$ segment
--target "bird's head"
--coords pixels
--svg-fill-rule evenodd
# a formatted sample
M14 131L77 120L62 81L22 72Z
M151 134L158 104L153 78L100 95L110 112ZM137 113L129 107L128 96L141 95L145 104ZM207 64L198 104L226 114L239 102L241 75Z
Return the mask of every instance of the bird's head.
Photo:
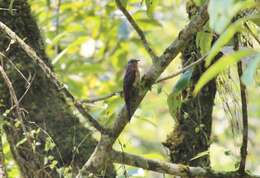
M134 59L132 59L128 61L128 65L137 65L140 60Z

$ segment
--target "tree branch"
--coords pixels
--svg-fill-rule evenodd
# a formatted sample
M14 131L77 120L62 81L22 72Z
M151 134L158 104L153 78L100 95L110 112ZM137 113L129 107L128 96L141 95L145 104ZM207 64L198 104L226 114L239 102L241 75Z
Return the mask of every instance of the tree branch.
M156 62L157 57L158 58L148 43L144 34L144 33L138 25L130 14L122 4L120 0L115 0L117 6L125 16L129 22L135 30L139 36L147 52L150 56L152 58L153 62Z
M203 168L201 167L191 167L180 164L176 164L163 161L156 160L143 158L143 157L123 152L116 151L112 150L110 154L112 159L115 163L124 164L149 170L162 173L178 176L208 178L208 177L213 178L239 178L237 177L246 178L260 178L260 176L250 175L249 174L241 176L239 172L216 172L212 170Z
M56 76L51 70L45 63L37 54L34 50L33 48L32 48L28 45L8 27L4 24L1 21L0 24L0 30L10 37L13 40L19 44L19 45L36 64L38 64L43 71L46 75L57 88L57 89L65 94L65 96L71 99L75 106L79 111L88 121L91 125L99 131L104 134L110 134L110 131L109 131L101 126L96 119L95 119L86 111L81 103L76 101L76 99L74 97L64 86L57 78Z
M151 87L156 81L169 64L188 43L192 35L201 30L205 23L208 21L207 4L202 6L198 15L194 17L190 23L180 32L178 38L169 45L158 59L158 61L152 65L148 71L146 72L142 78L139 91L139 96L132 99L136 102L133 105L133 111L135 111ZM93 172L97 172L101 170L108 160L108 154L112 150L112 146L129 121L125 107L123 107L119 113L114 124L112 129L113 131L113 137L106 135L101 135L101 138L94 151L87 162L83 166L79 172L78 177L80 177L80 174L86 170Z

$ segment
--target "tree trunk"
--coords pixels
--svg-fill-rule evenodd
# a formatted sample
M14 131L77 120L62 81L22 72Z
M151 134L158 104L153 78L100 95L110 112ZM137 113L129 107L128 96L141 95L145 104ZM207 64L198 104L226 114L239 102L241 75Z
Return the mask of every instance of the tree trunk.
M215 95L216 91L216 85L215 80L210 81L198 94L195 98L191 95L197 82L202 73L205 71L204 62L194 68L193 73L191 80L191 84L182 92L182 98L185 100L182 104L178 115L176 121L173 131L169 134L165 143L164 144L170 151L170 157L172 162L185 164L193 166L199 166L206 167L210 165L209 156L208 155L192 160L197 154L202 152L207 151L210 145L210 140L212 124L212 113L214 102ZM183 50L182 55L183 56L182 61L183 66L189 65L191 63L201 58L200 50L196 46L196 34L191 39L191 40L188 46ZM193 6L188 6L187 8L190 18L197 11L197 7Z
M15 112L11 112L8 117L9 124L5 125L5 129L12 153L20 168L22 175L26 178L34 178L61 177L58 172L58 168L65 166L70 166L75 174L77 171L89 157L95 147L96 141L92 138L90 130L82 126L77 117L72 112L73 110L65 98L50 81L42 71L26 54L16 43L12 44L10 38L1 32L0 37L0 51L5 53L5 57L0 61L12 83L18 99L25 95L20 103L20 107L24 110L24 118L23 122L27 131L31 133L31 141L19 142L26 138L18 121ZM13 8L13 14L7 10L0 10L0 21L4 23L9 27L28 44L32 47L43 60L50 66L48 57L46 56L44 44L38 27L30 12L30 8L26 0L14 1ZM0 79L0 111L2 114L12 107L9 91L1 76ZM28 78L30 76L34 77L31 87L26 94L26 82L19 73L9 61L10 59L22 73ZM0 0L0 7L8 9L11 0ZM108 169L107 177L115 177L113 167L111 164ZM49 164L54 163L53 160L57 160L57 164L53 169ZM53 149L51 145L52 139L55 145ZM53 159L45 160L52 155Z

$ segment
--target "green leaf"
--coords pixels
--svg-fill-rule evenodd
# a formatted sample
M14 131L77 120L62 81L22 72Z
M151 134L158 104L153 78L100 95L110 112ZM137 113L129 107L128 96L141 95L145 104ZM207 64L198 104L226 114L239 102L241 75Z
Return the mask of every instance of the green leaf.
M21 145L25 143L27 140L26 136L25 138L24 138L17 143L16 146L17 148Z
M158 85L157 88L157 94L160 94L162 91L162 85Z
M147 12L146 10L148 17L153 18L153 14L155 9L158 2L158 0L145 0L146 8L147 6Z
M192 76L193 68L192 68L188 70L183 73L180 78L175 85L173 89L173 91L174 93L179 92L186 88L188 85Z
M206 1L204 0L193 0L196 5L199 6L203 5Z
M251 61L250 62L244 73L242 77L242 82L246 85L250 85L252 84L254 80L254 76L258 67L260 63L260 54L257 54L255 58Z
M260 12L256 13L254 16L257 18L252 19L253 24L254 22L259 28L260 26Z
M176 115L181 105L181 99L180 92L173 92L168 96L167 100L169 111L169 112L173 118L174 119L178 118L176 116Z
M52 139L49 137L46 138L45 147L45 151L47 151L54 150L52 149L56 146Z
M56 160L53 160L49 166L53 171L54 167L55 169L58 163Z
M228 68L230 66L238 61L242 58L250 56L256 53L256 51L252 49L244 49L239 51L238 51L222 57L215 63L209 68L208 68L206 72L203 73L195 87L194 92L193 94L196 95L205 84L212 79L221 72Z
M126 7L127 7L128 0L120 0L123 6Z
M10 15L14 15L13 6L15 0L11 0L9 6L9 12L12 14Z
M198 48L199 46L201 54L203 55L207 54L211 47L211 45L213 38L213 34L211 33L202 32L198 32L196 38L196 44Z
M235 0L212 0L209 2L208 9L210 18L209 22L210 26L213 30L219 34L223 32L229 24L234 16L241 10L255 6L255 4L254 0L238 1L238 2Z
M205 60L206 61L205 65L208 66L209 66L212 61L216 55L217 55L224 45L225 45L233 38L234 34L240 30L244 22L244 20L239 20L237 21L229 26L229 27L219 38L214 44L209 53L209 54Z
M233 37L237 32L241 31L243 26L246 21L251 20L259 19L259 16L255 15L254 15L244 18L240 19L230 25L226 30L219 38L214 44L209 53L206 59L205 60L205 66L209 66L212 61L216 55L217 55L224 45L226 45Z
M209 150L208 150L201 152L196 155L196 156L189 160L191 161L205 156L209 155L210 151L209 153Z

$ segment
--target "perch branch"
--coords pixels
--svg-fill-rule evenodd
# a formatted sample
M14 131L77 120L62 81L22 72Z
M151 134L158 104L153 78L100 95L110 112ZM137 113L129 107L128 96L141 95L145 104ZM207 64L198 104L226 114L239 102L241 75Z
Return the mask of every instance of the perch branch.
M115 0L117 6L121 11L135 30L139 36L147 52L150 56L152 58L153 62L156 62L157 57L158 58L148 43L148 42L145 36L143 31L142 30L138 25L130 14L122 4L120 0Z
M10 37L13 40L19 44L22 49L26 52L28 56L32 58L35 63L38 64L43 71L51 81L56 86L58 90L64 93L65 95L66 96L72 100L75 106L84 117L87 118L87 119L91 125L99 131L104 134L109 134L110 132L99 124L97 120L96 120L86 111L81 103L76 101L76 99L74 97L65 87L57 78L56 76L51 70L45 63L37 54L34 50L33 48L32 48L28 45L8 27L4 24L5 23L0 22L0 30Z

